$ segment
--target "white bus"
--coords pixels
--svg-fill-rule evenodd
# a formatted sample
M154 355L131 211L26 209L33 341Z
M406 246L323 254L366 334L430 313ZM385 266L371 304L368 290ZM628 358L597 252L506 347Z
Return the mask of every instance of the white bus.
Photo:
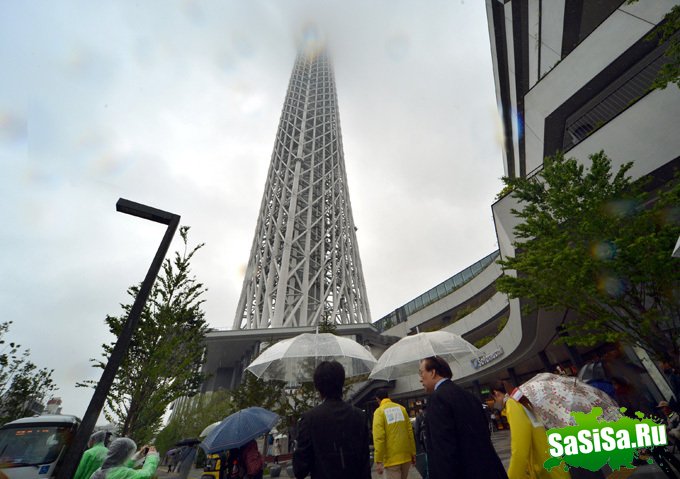
M44 415L15 420L0 427L0 479L39 479L50 478L54 476L67 447L73 438L80 421L77 417L68 415Z

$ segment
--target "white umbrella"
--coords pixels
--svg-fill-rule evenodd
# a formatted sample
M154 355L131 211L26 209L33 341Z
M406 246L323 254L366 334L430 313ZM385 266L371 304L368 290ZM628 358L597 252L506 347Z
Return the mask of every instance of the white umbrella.
M481 351L458 335L453 333L441 331L426 332L404 337L385 351L379 359L369 377L371 379L378 379L389 380L414 374L418 371L419 361L424 358L434 356L443 357L449 364L454 363L459 364L472 358L482 356Z
M375 358L362 345L351 339L328 333L320 333L316 334L304 333L297 336L274 344L259 355L246 369L260 378L271 380L280 380L292 383L311 382L316 365L325 360L335 360L341 363L345 370L346 377L368 374L376 363Z
M218 421L209 425L200 433L199 437L205 437L217 427L221 422L222 421Z

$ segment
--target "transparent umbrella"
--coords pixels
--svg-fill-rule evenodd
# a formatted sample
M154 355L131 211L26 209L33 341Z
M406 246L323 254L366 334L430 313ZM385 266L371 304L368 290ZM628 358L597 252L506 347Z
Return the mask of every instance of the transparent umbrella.
M576 424L571 412L580 412L589 413L593 407L601 407L603 411L602 419L606 421L615 421L621 417L621 413L615 401L604 392L583 382L576 377L556 375L549 373L540 373L519 387L520 391L530 400L536 413L544 423L547 429L564 427Z
M304 333L295 337L278 342L261 353L246 369L260 378L271 380L281 380L291 384L295 384L312 381L315 367L324 360L335 360L341 363L345 370L346 377L368 374L376 363L375 357L361 345L351 339L327 333L320 333L314 334Z
M455 375L455 365L482 355L481 351L465 340L457 334L443 331L426 332L404 337L385 351L379 359L369 377L371 379L378 379L389 380L417 373L420 360L427 357L438 356L446 360L452 367Z
M205 437L220 424L220 420L211 424L204 428L204 429L199 435L199 437Z

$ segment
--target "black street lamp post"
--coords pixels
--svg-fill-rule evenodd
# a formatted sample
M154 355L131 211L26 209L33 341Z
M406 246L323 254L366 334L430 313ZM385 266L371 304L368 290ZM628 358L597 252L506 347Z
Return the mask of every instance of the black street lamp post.
M96 387L82 422L66 452L64 459L56 475L56 479L71 479L74 475L80 459L102 409L111 386L118 370L126 354L133 334L137 327L139 319L168 250L176 230L179 224L180 216L127 200L120 198L116 204L117 211L167 225L166 231L135 300L124 328L119 336L100 379Z

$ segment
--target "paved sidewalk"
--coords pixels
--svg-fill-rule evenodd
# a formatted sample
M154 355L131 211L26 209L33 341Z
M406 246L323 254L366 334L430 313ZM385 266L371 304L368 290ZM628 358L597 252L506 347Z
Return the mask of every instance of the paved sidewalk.
M664 478L665 476L657 465L653 464L647 464L632 470L624 470L618 471L608 476L608 479L627 479ZM505 468L509 466L511 452L510 443L510 431L497 431L492 434L492 442ZM178 473L167 473L167 466L160 466L157 475L158 479L178 479ZM203 473L202 469L195 469L190 472L188 479L200 479ZM290 461L281 461L282 471L279 477L286 479L290 477L286 472L286 466L290 464ZM421 479L420 475L413 466L409 471L408 479ZM372 479L384 479L384 475L378 475L373 467ZM268 474L263 478L271 478Z

